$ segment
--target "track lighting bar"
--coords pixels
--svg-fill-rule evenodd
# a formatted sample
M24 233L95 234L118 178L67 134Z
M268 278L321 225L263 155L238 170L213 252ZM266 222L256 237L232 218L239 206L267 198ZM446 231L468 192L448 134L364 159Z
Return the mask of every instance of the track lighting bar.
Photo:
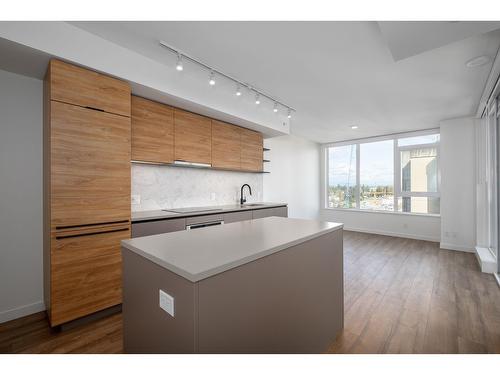
M176 55L178 59L178 67L179 65L179 61L188 60L196 64L201 66L206 69L210 72L210 84L214 85L216 80L212 80L215 74L216 74L234 82L237 88L236 95L239 96L241 95L241 87L245 87L256 94L256 101L261 101L257 98L263 97L274 103L274 107L273 111L275 112L279 104L287 110L288 118L291 118L291 112L297 112L294 108L281 102L275 98L261 91L256 89L250 85L239 80L212 67L197 59L185 54L162 41L159 42L160 45Z

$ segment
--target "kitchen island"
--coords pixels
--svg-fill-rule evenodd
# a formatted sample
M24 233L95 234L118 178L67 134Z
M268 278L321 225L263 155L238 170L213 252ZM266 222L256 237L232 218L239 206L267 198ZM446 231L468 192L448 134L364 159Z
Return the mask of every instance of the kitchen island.
M122 241L123 269L123 303L124 347L125 353L317 353L325 351L343 327L343 261L342 224L280 217L270 217L187 231L183 231L136 238Z

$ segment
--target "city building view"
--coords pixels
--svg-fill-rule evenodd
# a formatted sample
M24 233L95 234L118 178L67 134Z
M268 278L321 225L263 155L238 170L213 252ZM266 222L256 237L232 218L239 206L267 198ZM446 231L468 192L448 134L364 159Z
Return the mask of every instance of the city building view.
M334 146L328 148L328 182L327 207L332 208L338 208L402 212L428 214L439 214L438 163L438 152L439 134L429 135L354 144ZM394 165L399 165L399 169L395 174ZM397 141L397 148L393 147ZM395 195L395 189L399 192Z

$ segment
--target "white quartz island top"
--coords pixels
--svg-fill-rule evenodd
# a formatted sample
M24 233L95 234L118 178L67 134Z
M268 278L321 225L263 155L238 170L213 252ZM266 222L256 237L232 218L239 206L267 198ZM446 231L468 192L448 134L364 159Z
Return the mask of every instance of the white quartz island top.
M277 217L269 217L260 219L242 221L223 225L136 238L122 241L122 247L146 258L164 268L191 281L196 282L271 254L331 232L342 229L343 224L312 220Z

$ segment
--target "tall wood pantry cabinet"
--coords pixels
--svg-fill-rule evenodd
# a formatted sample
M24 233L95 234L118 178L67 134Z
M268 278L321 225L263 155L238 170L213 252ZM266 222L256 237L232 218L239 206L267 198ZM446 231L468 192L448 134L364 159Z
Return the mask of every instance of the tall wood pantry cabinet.
M130 191L131 132L130 111L131 92L128 83L57 60L51 60L44 81L44 298L51 326L56 326L121 303L121 264L120 241L130 237L130 222L131 218Z

